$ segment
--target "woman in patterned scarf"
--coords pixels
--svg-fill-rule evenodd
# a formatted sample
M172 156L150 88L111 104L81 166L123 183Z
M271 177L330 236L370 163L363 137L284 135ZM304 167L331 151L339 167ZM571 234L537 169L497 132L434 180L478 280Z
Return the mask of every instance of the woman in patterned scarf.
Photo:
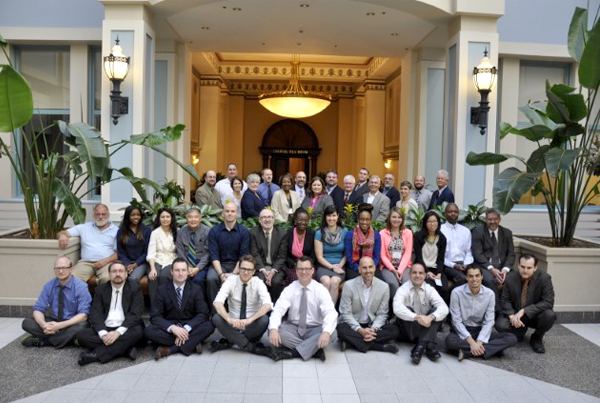
M345 247L346 257L348 262L347 279L355 278L359 275L358 270L360 260L364 255L372 258L376 267L378 267L380 262L380 257L381 241L380 234L372 228L371 224L372 220L372 205L368 204L361 204L358 208L358 225L346 235L345 242Z

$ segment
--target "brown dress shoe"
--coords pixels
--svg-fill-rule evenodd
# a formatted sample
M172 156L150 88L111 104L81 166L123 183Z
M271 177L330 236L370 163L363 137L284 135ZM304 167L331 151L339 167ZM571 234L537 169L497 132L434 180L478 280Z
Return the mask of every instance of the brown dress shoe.
M159 360L162 358L169 356L171 353L171 351L169 347L165 346L159 346L156 351L155 354L155 360Z

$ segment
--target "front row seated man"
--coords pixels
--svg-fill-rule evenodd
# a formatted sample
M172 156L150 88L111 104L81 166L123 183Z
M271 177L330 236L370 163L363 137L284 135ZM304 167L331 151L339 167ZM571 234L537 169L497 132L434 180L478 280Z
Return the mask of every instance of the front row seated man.
M541 354L545 353L543 338L544 334L551 329L556 319L556 315L553 310L554 302L554 291L551 276L538 270L536 256L525 254L520 256L518 272L512 272L508 274L500 299L502 315L496 320L496 329L500 332L511 332L521 341L529 327L535 329L530 339L530 344L534 352Z
M396 354L399 350L398 346L392 342L398 337L399 332L397 326L387 323L389 307L389 286L383 281L374 276L376 268L372 258L364 257L359 260L359 272L360 276L346 282L343 289L339 310L340 314L337 330L343 352L348 344L365 354L368 350L385 351Z
M77 332L88 326L87 319L90 312L91 297L86 283L72 275L73 267L71 260L65 256L61 256L56 259L54 266L54 278L45 284L33 309L33 317L24 319L22 329L32 335L23 339L22 344L26 347L34 347L53 346L60 349L73 340Z
M210 347L211 352L227 349L235 344L241 349L255 353L265 354L268 349L258 343L267 328L269 321L267 314L272 308L272 302L266 286L262 280L255 276L255 261L252 255L243 255L239 262L239 275L230 276L224 282L213 304L216 311L212 318L214 325L225 338L218 341L211 342ZM226 301L228 310L224 307Z
M495 292L482 285L482 269L478 266L467 266L466 271L467 284L454 288L451 294L450 312L452 319L452 330L445 340L446 346L450 351L458 351L458 360L461 361L465 358L474 357L482 357L486 359L504 350L517 344L517 337L511 333L492 333L494 325L495 309Z
M400 332L400 340L416 343L411 352L411 359L415 366L419 364L424 353L430 360L435 361L442 357L437 349L436 336L442 322L448 314L448 307L435 288L425 283L426 273L425 267L419 263L414 263L410 269L410 280L404 283L395 294L393 301L393 309L397 318L397 322Z
M214 332L214 325L209 319L209 311L201 287L188 280L188 265L186 259L177 258L172 262L171 273L173 281L159 286L153 306L150 320L151 324L146 329L145 333L148 340L158 345L155 355L156 360L180 352L187 356L191 355L195 350L198 354L202 352L202 342Z
M127 281L127 269L121 261L116 261L110 264L108 271L110 282L101 285L96 288L89 319L91 323L91 328L87 328L78 332L76 337L80 345L91 351L81 353L78 364L85 365L94 362L106 363L120 356L125 356L134 361L138 355L135 346L144 336L142 316L144 308L144 303L141 289L136 281Z
M330 342L335 331L338 316L329 292L323 285L312 279L314 274L314 268L311 257L303 256L296 261L296 272L298 279L284 289L274 308L270 318L269 327L269 341L275 349L271 357L276 360L300 357L305 361L314 356L324 361L326 358L323 350ZM282 319L287 312L287 320L282 322ZM287 348L280 348L281 344Z

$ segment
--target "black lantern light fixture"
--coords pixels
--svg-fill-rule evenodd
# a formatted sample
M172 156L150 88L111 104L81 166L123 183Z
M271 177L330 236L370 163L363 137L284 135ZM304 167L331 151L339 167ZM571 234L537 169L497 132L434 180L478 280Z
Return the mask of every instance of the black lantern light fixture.
M484 56L480 63L473 71L473 78L474 84L481 96L481 99L479 103L480 107L471 107L471 124L477 124L480 128L480 134L484 135L487 127L488 119L488 113L490 109L489 105L488 96L492 89L495 83L497 75L497 68L491 64L487 49L484 52Z
M118 119L121 115L128 114L128 97L121 96L120 85L127 75L129 70L130 61L130 57L126 57L123 53L122 47L119 44L119 40L117 36L115 47L113 47L110 55L104 57L104 70L106 75L111 82L113 86L110 97L111 99L111 115L113 119L113 124L117 126Z

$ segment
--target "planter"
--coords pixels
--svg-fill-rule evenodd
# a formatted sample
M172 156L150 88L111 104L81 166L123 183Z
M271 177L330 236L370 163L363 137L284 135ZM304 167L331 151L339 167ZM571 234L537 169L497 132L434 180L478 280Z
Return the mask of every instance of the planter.
M562 248L548 247L514 236L515 252L518 260L520 254L525 253L532 254L538 258L538 268L551 275L555 291L555 311L574 313L558 315L562 322L566 320L573 322L600 322L600 243L597 248Z
M22 239L0 238L0 299L0 317L5 316L21 317L27 315L31 312L31 308L35 303L44 284L54 276L53 265L57 256L66 255L75 263L79 258L79 237L72 237L66 250L58 249L58 240L44 240ZM4 235L17 232L23 229L5 231L0 235Z

